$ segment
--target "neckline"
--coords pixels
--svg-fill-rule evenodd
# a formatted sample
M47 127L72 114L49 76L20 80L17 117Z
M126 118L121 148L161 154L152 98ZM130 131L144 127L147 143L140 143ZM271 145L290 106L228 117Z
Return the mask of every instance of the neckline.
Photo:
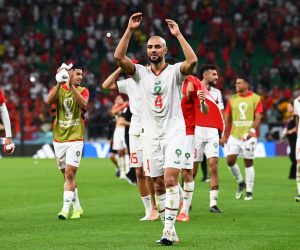
M162 68L160 72L157 74L154 72L153 71L151 65L150 67L151 71L155 76L159 76L168 66L170 64L166 63L164 68Z

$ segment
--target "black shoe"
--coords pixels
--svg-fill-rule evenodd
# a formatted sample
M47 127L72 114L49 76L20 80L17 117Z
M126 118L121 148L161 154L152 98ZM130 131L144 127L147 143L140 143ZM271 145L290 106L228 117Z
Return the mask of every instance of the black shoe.
M129 179L131 183L129 183L134 185L137 184L137 180L135 170L134 168L130 168L130 170L126 175L127 179Z
M296 202L300 202L300 195L299 195L295 197L294 198Z
M237 191L235 197L237 199L241 199L243 195L243 192L246 187L246 183L244 181L240 183L239 183Z
M253 199L253 194L251 192L247 192L245 197L244 200L249 201Z
M209 211L212 213L222 213L222 212L217 206L213 206L209 208L211 209Z

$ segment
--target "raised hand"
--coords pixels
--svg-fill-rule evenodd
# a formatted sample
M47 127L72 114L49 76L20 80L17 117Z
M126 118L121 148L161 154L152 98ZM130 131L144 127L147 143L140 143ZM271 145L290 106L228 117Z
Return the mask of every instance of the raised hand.
M139 27L142 20L142 13L138 12L139 13L134 13L130 18L128 24L128 28L132 31L138 28Z
M180 31L178 25L174 20L169 19L165 19L165 21L166 21L170 31L172 35L174 35L176 37L182 33Z
M206 100L205 92L202 90L198 90L197 93L197 95L201 104L202 103Z

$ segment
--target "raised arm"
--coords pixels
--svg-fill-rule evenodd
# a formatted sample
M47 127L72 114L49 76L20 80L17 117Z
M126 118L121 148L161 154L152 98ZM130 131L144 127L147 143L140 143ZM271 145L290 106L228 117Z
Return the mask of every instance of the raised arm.
M88 103L88 97L86 98L83 96L73 84L70 84L70 88L73 95L77 103L82 107L86 107Z
M64 68L60 67L59 69L58 67L57 73L55 77L57 82L56 86L50 91L47 97L45 102L50 105L54 103L56 100L58 96L59 90L61 85L67 82L69 82L70 78L69 73Z
M122 70L119 66L117 70L116 70L110 75L106 78L102 85L102 88L107 89L113 90L116 89L116 80L122 71Z
M135 68L134 64L130 58L126 56L126 54L128 47L129 42L131 37L134 30L138 28L141 22L142 18L142 13L135 13L130 17L127 28L120 41L115 51L114 55L115 59L118 63L121 68L125 73L130 75L134 75L135 71Z
M191 47L181 33L179 29L178 24L174 21L170 19L165 19L165 20L167 23L171 33L173 35L177 38L180 44L184 54L186 60L182 63L180 70L183 75L188 75L192 73L194 68L196 65L198 60L196 55L192 48Z

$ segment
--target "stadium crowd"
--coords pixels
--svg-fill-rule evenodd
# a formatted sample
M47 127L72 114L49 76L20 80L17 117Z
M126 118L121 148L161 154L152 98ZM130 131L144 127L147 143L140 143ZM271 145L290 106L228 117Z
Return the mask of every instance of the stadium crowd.
M296 0L285 1L279 0L247 0L243 1L229 0L214 1L210 0L171 0L167 1L115 0L90 1L74 0L0 0L0 62L0 85L5 94L15 137L19 138L22 125L26 133L25 139L36 139L40 131L46 132L50 130L51 117L49 108L44 102L49 89L54 85L56 70L62 62L76 61L85 68L85 82L91 94L90 101L86 115L88 132L88 139L105 137L114 95L101 89L100 84L116 67L113 55L129 16L136 11L142 12L144 17L142 28L135 32L128 51L135 51L130 57L137 58L143 63L146 59L144 45L148 35L160 35L167 38L169 51L168 58L183 58L172 38L168 44L170 34L162 22L164 18L173 18L178 22L183 33L196 52L200 63L216 63L220 69L219 87L222 91L225 102L233 92L236 71L242 71L249 76L256 92L261 95L265 111L264 122L283 124L288 118L287 104L300 91L300 2Z

